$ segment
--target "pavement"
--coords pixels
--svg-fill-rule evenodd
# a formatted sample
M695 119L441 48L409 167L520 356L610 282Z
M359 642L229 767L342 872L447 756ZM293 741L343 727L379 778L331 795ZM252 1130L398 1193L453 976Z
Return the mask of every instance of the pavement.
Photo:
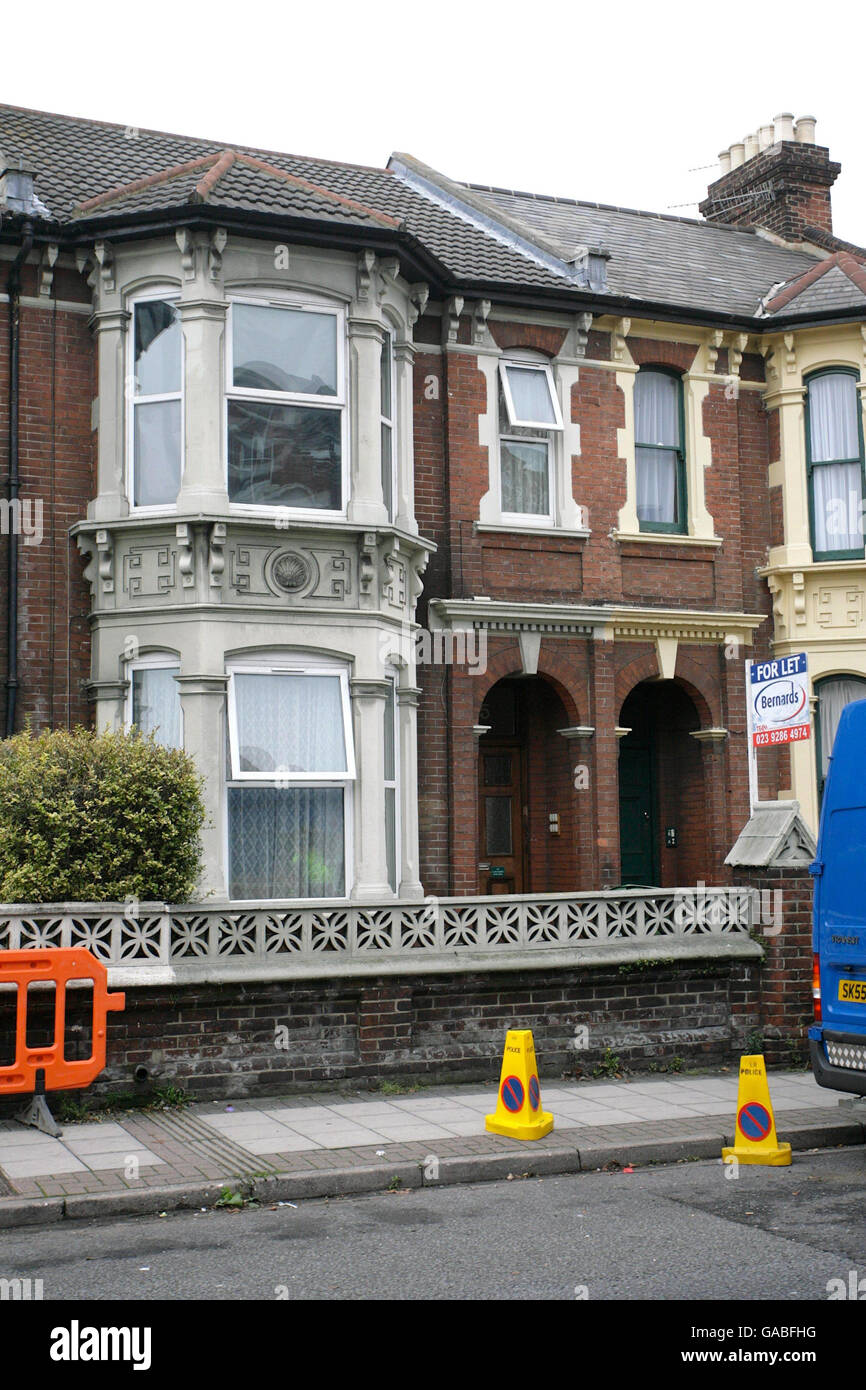
M495 1109L496 1085L421 1086L401 1092L336 1092L190 1104L176 1109L130 1112L89 1122L66 1124L59 1140L10 1120L0 1122L0 1228L83 1218L95 1219L209 1207L233 1194L236 1203L280 1201L456 1183L715 1158L733 1141L739 1075L734 1067L728 1071L542 1084L542 1106L555 1116L554 1130L543 1139L524 1142L485 1132L484 1117ZM810 1072L774 1070L768 1075L778 1137L797 1151L865 1143L866 1103L817 1087Z

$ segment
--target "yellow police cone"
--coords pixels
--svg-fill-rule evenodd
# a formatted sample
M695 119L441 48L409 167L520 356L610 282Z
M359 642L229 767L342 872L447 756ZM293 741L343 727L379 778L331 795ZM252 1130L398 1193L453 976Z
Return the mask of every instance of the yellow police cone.
M531 1030L508 1030L506 1038L496 1111L484 1119L487 1131L523 1140L536 1140L553 1130L554 1116L541 1110L541 1099L534 1045Z
M775 1166L789 1166L792 1160L790 1143L778 1143L763 1056L741 1056L739 1075L738 1103L734 1146L722 1148L723 1163L735 1158L739 1163Z

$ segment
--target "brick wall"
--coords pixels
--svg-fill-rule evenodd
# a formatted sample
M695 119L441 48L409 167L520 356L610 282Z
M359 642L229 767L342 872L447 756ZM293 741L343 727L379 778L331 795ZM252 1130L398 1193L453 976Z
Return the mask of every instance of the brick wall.
M507 1028L532 1028L543 1082L577 1074L590 1075L609 1049L634 1071L676 1059L708 1067L732 1063L742 1050L746 1035L758 1026L760 969L752 962L706 961L587 969L548 970L413 977L126 990L126 1011L109 1017L108 1067L89 1092L99 1096L134 1089L134 1069L146 1068L149 1085L177 1084L194 1096L251 1096L346 1083L365 1088L388 1078L422 1076L440 1081L477 1079L496 1083ZM588 1047L575 1050L576 1029L583 1024L588 1028Z
M89 722L91 713L82 684L90 677L89 591L76 545L69 537L69 526L85 517L87 501L94 495L94 436L91 430L91 403L96 394L94 352L86 315L64 310L47 298L38 308L24 303L20 311L20 359L19 458L22 500L41 501L44 536L40 544L27 544L19 537L19 615L17 728L30 718L34 728L60 727ZM9 305L1 304L0 319L0 476L8 479L9 337ZM2 536L0 544L0 715L5 724L7 656L6 611L8 537ZM54 290L58 300L84 302L80 277L61 268L55 273ZM22 295L33 296L37 287L33 267L25 267Z

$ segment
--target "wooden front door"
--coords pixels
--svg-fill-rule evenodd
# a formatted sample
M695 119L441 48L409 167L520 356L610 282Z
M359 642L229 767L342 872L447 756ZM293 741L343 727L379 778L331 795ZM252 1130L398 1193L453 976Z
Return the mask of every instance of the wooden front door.
M483 744L479 746L480 890L482 894L514 894L524 892L524 786L522 749L515 744Z

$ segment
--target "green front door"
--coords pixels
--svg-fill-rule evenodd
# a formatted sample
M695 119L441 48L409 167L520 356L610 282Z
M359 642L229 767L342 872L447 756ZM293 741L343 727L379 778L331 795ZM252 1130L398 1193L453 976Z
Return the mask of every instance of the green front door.
M649 736L639 737L636 732L623 737L619 750L619 786L621 865L621 880L624 885L655 886L658 882L653 774L653 749Z

